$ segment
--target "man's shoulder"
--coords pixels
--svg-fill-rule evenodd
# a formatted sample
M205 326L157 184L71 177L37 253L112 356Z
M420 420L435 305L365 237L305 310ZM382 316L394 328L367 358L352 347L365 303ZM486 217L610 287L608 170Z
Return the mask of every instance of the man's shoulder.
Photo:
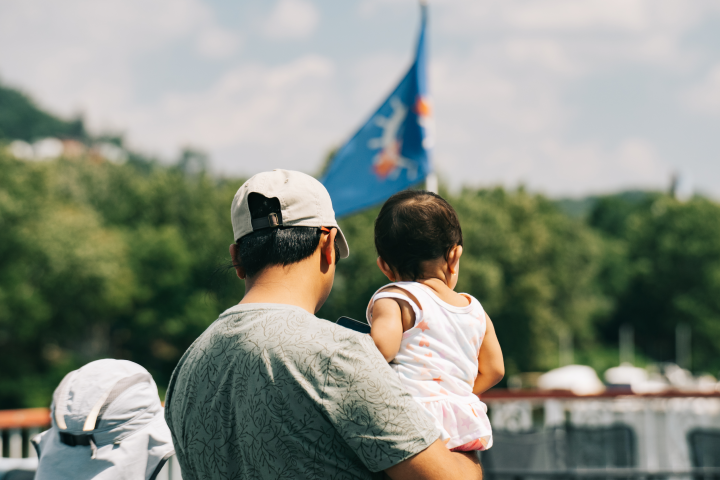
M332 364L338 356L367 359L375 352L374 345L369 337L322 319L298 307L276 304L240 304L227 309L187 350L176 367L173 377L187 388L202 390L208 385L218 386L218 382L233 381L234 377L245 377L251 373L267 368L270 376L283 373L295 379L289 383L304 382L322 384ZM232 375L227 375L228 368L232 368ZM266 366L258 370L260 363Z
M286 352L297 350L307 353L314 353L332 355L339 350L348 350L367 351L370 345L368 336L337 325L330 321L319 318L303 309L292 305L272 304L240 304L232 307L223 312L215 323L208 328L201 338L198 347L203 349L219 343L223 344L234 343L243 350L248 349L272 351L280 349Z

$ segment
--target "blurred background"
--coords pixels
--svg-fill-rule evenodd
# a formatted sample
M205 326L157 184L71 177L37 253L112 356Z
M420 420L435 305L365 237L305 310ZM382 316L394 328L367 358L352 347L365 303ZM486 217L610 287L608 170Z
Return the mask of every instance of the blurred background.
M244 285L225 269L232 239L228 205L244 178L263 170L286 167L319 176L334 152L371 113L409 66L419 18L417 2L409 0L322 1L82 0L5 0L0 3L0 410L48 406L54 389L65 374L96 358L130 358L150 370L163 393L175 364L192 341L225 309L241 300ZM440 192L458 209L466 241L458 289L476 295L494 321L506 359L507 375L501 387L534 388L541 373L571 364L590 366L608 384L631 384L636 376L604 377L610 367L635 365L667 387L716 389L720 356L720 3L700 0L541 0L431 1L429 27L430 82L437 130L433 161L440 178ZM370 295L386 281L376 267L372 229L377 207L340 220L353 254L339 264L334 290L318 316L333 320L342 315L362 319Z
M483 397L489 406L497 444L483 460L487 473L520 467L548 474L570 468L631 468L650 471L720 467L720 161L720 4L714 1L648 0L435 0L429 4L429 75L436 129L433 161L442 193L459 212L466 242L458 289L478 297L493 320L505 355L507 374L500 386ZM321 177L340 146L362 125L408 69L416 39L420 11L414 0L287 0L228 2L208 0L65 0L5 0L0 3L0 411L0 457L33 457L28 438L48 424L47 409L17 410L49 406L53 390L66 373L98 358L131 359L151 371L163 395L176 361L205 328L243 296L243 284L226 268L232 235L228 207L237 188L252 174L274 168L294 169ZM368 299L386 280L376 268L372 232L378 206L340 219L353 253L339 264L334 290L318 316L331 320L343 315L363 320Z

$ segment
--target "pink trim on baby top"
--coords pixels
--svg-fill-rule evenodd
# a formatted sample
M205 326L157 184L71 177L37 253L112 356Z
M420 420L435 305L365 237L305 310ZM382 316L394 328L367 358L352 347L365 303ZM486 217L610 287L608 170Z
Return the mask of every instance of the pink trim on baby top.
M368 306L367 321L370 326L372 323L372 307L377 300L384 298L391 298L406 301L411 307L414 313L415 317L413 328L422 320L423 313L416 303L407 296L394 292L383 292L379 290L372 298L370 303ZM391 285L389 285L382 288L385 288Z
M476 439L472 441L451 449L451 451L456 452L482 451L486 449L487 445L487 441L483 439Z

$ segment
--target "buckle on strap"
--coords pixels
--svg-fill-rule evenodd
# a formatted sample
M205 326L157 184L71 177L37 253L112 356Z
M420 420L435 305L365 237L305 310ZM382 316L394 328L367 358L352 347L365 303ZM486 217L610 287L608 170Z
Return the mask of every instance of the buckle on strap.
M78 446L91 446L91 441L95 442L92 434L84 434L76 435L65 432L59 432L60 441L66 445L73 447Z
M267 228L272 228L277 227L283 225L276 213L271 213L266 217L254 219L251 219L251 223L254 231Z

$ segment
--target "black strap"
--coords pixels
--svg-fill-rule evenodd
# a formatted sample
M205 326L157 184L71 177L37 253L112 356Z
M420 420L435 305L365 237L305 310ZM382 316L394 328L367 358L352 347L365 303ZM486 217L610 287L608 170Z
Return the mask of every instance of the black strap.
M161 460L154 471L148 479L149 480L156 480L157 477L167 461L169 457Z
M254 231L267 228L273 228L283 225L276 213L272 213L265 217L255 219L251 219L251 223Z
M72 447L79 446L90 446L90 440L94 441L93 434L82 434L76 435L65 432L59 432L60 440L64 444Z

